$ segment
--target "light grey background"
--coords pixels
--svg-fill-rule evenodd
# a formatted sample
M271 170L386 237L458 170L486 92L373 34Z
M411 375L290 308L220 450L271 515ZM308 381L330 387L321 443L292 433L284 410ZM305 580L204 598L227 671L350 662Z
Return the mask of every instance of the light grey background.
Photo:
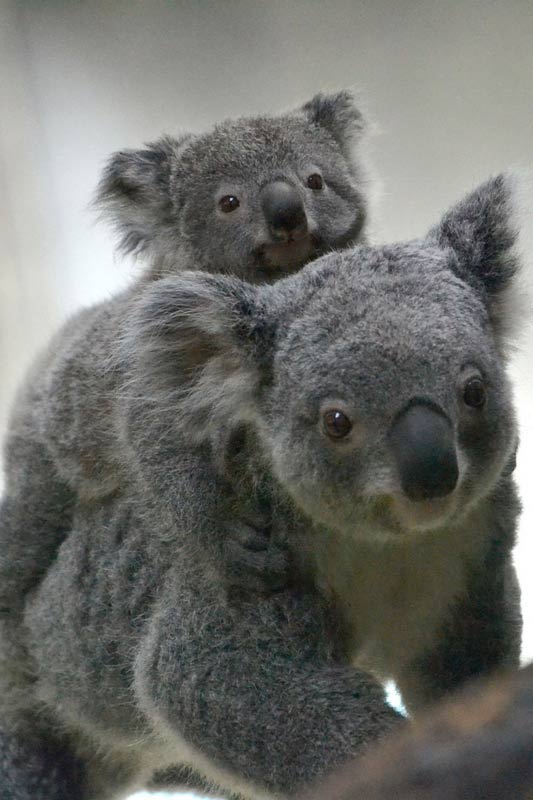
M113 149L140 144L164 132L199 130L223 117L280 110L299 104L319 90L358 86L379 129L372 146L374 167L383 185L374 227L376 240L406 238L422 234L446 207L488 175L510 166L531 168L533 161L533 4L531 0L422 2L413 0L244 2L238 0L65 2L50 0L0 0L0 429L15 384L32 355L69 311L109 294L125 282L135 266L114 259L111 238L103 226L95 226L87 207L104 159ZM525 509L517 558L523 590L525 619L524 659L533 659L533 481L533 334L530 330L515 365L523 442L518 469ZM533 253L533 191L526 195L526 254Z

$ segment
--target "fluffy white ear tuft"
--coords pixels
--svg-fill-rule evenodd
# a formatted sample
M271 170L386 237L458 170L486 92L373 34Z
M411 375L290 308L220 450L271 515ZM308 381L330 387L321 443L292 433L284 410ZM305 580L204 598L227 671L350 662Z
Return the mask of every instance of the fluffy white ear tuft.
M235 278L183 271L179 276L155 282L148 288L130 316L120 350L131 377L129 389L133 404L136 397L151 404L157 413L170 416L182 435L196 442L204 440L221 424L230 425L251 419L255 413L257 393L270 342L269 322L262 305L256 302L257 289Z
M185 135L180 140L164 137L137 150L123 150L113 154L104 169L94 200L94 206L104 219L110 220L119 235L119 249L126 253L140 254L150 249L151 245L166 227L175 225L170 187L172 161L179 149L190 137Z
M344 155L349 157L352 144L361 138L367 130L367 123L353 94L346 90L331 94L317 94L301 108L303 112L311 122L327 130L340 147Z
M521 230L522 204L526 185L522 176L512 173L504 173L488 180L447 212L437 226L430 231L428 238L436 241L440 247L450 250L452 258L451 267L464 280L472 285L479 293L487 306L496 333L503 346L511 344L523 329L524 313L528 307L528 294L524 292L522 261L519 241Z

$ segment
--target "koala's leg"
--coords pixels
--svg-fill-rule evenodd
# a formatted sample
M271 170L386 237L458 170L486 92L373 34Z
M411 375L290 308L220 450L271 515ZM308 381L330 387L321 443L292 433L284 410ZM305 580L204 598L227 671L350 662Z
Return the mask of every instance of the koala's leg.
M51 735L40 735L33 731L8 732L0 727L0 800L98 800L89 790L84 765L63 742Z
M73 499L73 494L59 478L49 456L42 445L19 436L11 436L6 451L6 471L7 483L0 511L0 607L4 612L23 603L25 593L36 584L49 567L71 523Z
M515 522L519 509L512 480L508 479L506 483L502 483L492 498L490 544L479 564L471 566L465 594L456 601L442 627L431 650L416 658L396 679L407 707L414 711L454 690L470 679L500 668L513 668L519 665L522 626L520 603L520 592L512 558Z
M42 446L29 438L14 434L10 437L6 451L6 488L0 507L0 706L5 702L20 710L32 704L31 686L34 679L26 648L26 635L22 618L27 593L38 583L53 561L70 525L73 497L67 487L59 480L53 465Z
M180 742L198 754L194 767L227 790L248 795L263 791L289 796L364 748L370 742L385 733L403 720L386 704L381 686L366 674L335 661L335 623L320 600L311 594L303 595L287 591L241 607L238 612L225 607L200 586L185 589L182 584L174 590L179 594L179 604L173 603L154 619L137 659L135 683L138 701L160 734L169 738L179 752Z

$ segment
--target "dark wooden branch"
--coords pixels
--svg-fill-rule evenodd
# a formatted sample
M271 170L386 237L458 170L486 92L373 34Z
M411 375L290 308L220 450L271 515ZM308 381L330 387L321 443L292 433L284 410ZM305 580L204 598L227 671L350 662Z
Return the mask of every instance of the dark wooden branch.
M487 681L477 682L439 705L411 725L402 733L390 738L369 750L366 754L340 770L306 796L306 800L533 800L533 664L526 669Z

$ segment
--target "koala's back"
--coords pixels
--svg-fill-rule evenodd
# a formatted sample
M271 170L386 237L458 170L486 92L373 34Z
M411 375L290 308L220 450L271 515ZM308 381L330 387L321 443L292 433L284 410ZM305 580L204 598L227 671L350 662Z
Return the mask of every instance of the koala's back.
M121 463L120 450L114 428L116 389L118 369L110 357L116 344L120 321L128 306L129 293L82 311L69 320L34 363L15 400L5 445L6 486L0 510L0 598L5 614L1 635L7 663L11 658L10 653L17 651L15 661L19 660L21 615L28 594L38 585L56 559L59 546L70 534L73 515L79 503L98 500L116 492L121 480Z
M28 712L32 717L39 703L35 678L38 669L33 656L24 615L41 587L51 585L54 591L66 592L68 580L74 583L79 574L69 569L76 544L70 542L76 520L91 507L116 493L121 480L120 450L114 428L117 368L109 359L116 344L121 319L128 306L129 292L112 300L81 311L66 323L34 363L15 399L5 446L6 478L5 493L0 510L0 694L3 720L21 720ZM79 589L71 587L70 597L62 595L54 610L66 606L73 613ZM61 627L61 616L49 613L48 619L58 634ZM41 630L35 636L44 643L45 626L41 620ZM53 578L65 566L65 582ZM77 541L87 531L78 526ZM49 651L42 657L47 663L51 656ZM86 560L82 573L88 577ZM67 654L69 638L64 641ZM54 673L59 672L61 658Z
M111 477L119 461L112 456L115 450L111 443L117 369L112 355L127 300L123 294L114 299L83 310L70 319L59 331L33 365L15 399L6 446L6 476L9 488L17 479L17 466L24 463L18 452L26 446L43 448L57 477L76 492L106 494L112 491Z

